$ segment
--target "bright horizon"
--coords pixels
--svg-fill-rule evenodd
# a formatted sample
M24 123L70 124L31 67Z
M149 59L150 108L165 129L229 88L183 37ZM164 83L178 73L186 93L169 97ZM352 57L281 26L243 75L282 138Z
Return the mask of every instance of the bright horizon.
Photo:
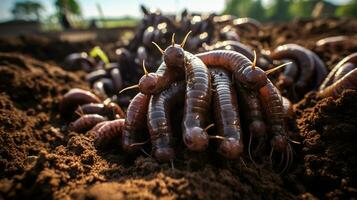
M102 9L105 17L124 17L128 16L135 17L142 17L139 6L142 4L146 6L151 9L155 9L158 8L165 13L177 13L181 11L186 8L191 12L210 12L221 13L224 8L226 0L152 0L148 1L142 0L78 0L82 10L82 14L84 18L95 18L99 17L99 15L96 4L100 3ZM0 10L0 21L10 20L12 16L11 10L16 2L20 2L25 0L2 0ZM45 18L54 13L55 13L54 0L33 0L41 3L45 9L42 16ZM348 2L348 0L327 0L335 4L343 4ZM263 5L268 5L272 0L263 0Z

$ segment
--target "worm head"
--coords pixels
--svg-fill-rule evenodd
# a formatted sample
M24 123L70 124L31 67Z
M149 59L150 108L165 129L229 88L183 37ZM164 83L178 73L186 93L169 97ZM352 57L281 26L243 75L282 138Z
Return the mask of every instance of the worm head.
M158 76L156 73L149 73L146 75L142 76L140 80L138 85L141 92L145 94L151 94L151 92L155 90L156 86L157 86Z
M193 151L202 151L206 149L208 145L209 139L207 132L203 129L199 127L193 127L193 128L186 130L186 134L184 134L184 142L189 149Z
M267 84L267 76L265 72L261 68L257 67L248 67L244 69L242 75L242 83L249 88L254 89L259 89Z
M179 45L175 44L172 46L170 46L165 49L164 54L164 60L165 64L169 67L174 67L184 69L185 59L184 54L185 56L184 51L182 47Z
M238 140L234 138L225 138L221 143L219 147L218 152L225 157L229 159L235 159L239 157L243 151L243 146L244 145L240 144L239 140Z

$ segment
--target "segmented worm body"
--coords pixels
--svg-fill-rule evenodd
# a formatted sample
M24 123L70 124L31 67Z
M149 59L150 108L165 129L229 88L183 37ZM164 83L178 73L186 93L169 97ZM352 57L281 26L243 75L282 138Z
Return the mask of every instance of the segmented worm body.
M141 142L145 139L144 135L146 131L146 118L150 96L151 95L147 95L140 93L138 93L131 101L127 110L126 118L125 119L125 123L122 136L122 146L124 150L130 153L135 151L139 148L138 147L132 145Z
M88 91L82 89L76 88L75 88L70 90L70 91L66 93L61 101L60 106L60 112L62 117L69 117L76 108L80 105L91 103L100 103L101 101L96 95Z
M263 106L265 113L266 118L269 123L269 131L272 135L271 144L274 150L276 150L280 152L284 152L287 148L288 142L287 143L286 125L284 120L285 118L285 114L283 105L282 98L278 90L272 83L269 79L267 85L263 87L259 90L260 95L259 96Z
M347 89L357 89L357 68L355 68L340 79L336 82L330 85L322 90L319 91L318 96L321 98L330 97L328 96L337 97L342 94L343 91Z
M305 93L308 84L311 83L312 78L314 73L314 60L310 54L310 53L306 51L306 49L300 47L300 46L293 44L285 44L287 45L282 45L275 49L270 55L271 58L279 60L280 59L291 59L297 62L299 67L300 74L297 81L296 85L296 89L297 89L299 93Z
M159 161L166 162L171 160L174 158L175 154L173 146L173 135L171 125L170 114L174 107L183 103L184 99L185 86L184 82L180 82L173 84L167 89L158 94L153 95L150 100L148 108L147 123L150 134L152 147L152 151L154 155Z
M290 61L292 60L281 60L286 63L289 62L291 62L291 63L284 67L284 70L282 74L280 74L278 79L277 86L280 88L288 88L292 86L298 75L298 67L296 63Z
M341 78L354 69L357 68L357 65L354 64L350 62L346 62L348 63L343 64L336 72L334 76L334 80L333 81L334 83L341 79Z
M115 119L117 120L107 121L99 126L100 127L96 127L97 130L95 130L95 136L97 141L109 140L115 137L115 136L119 136L122 134L125 120L123 119Z
M82 105L77 108L75 112L77 114L96 114L108 117L110 119L119 118L123 118L125 117L125 113L124 112L116 103L111 102L106 104L104 103L91 103ZM118 118L117 116L118 114Z
M241 54L237 52L226 50L215 50L213 51L197 54L195 55L202 60L206 65L211 66L221 67L226 69L232 73L236 81L238 81L246 87L250 89L257 90L267 84L267 78L266 74L263 70L258 67L252 67L252 62L248 58Z
M95 125L99 123L107 120L107 118L97 114L87 114L80 117L80 118L70 124L69 129L69 130L74 131L80 133L82 133L87 131L94 127Z
M187 58L185 63L186 89L186 94L184 108L184 115L182 124L183 132L183 138L184 142L189 149L195 151L202 151L207 148L208 142L208 137L207 133L204 129L207 124L207 117L209 112L211 91L211 86L210 77L208 69L204 63L198 58L187 52L186 53Z
M355 53L353 53L346 57L337 64L329 73L322 83L319 88L319 90L322 90L333 83L334 77L336 73L339 69L342 66L346 63L350 62L356 65L357 65L357 52Z
M240 121L238 108L237 95L233 86L230 73L223 69L211 68L210 71L212 82L213 96L212 94L214 112L215 124L218 130L218 135L225 137L220 143L218 148L218 152L225 157L229 159L234 159L238 158L243 151L243 147L242 132L240 125Z

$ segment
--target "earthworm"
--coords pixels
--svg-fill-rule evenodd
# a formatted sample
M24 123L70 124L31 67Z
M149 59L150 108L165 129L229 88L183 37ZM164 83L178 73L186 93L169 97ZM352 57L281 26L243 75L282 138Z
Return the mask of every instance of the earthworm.
M102 78L107 77L107 72L103 69L99 69L94 71L93 71L87 74L86 77L86 81L87 81L91 84L92 84L96 81Z
M322 90L319 91L318 96L321 98L330 97L328 96L337 97L345 90L348 89L357 89L357 68L355 68L340 79L336 82L331 85L330 85Z
M110 76L112 80L115 92L115 93L120 91L121 90L123 86L123 82L121 74L119 69L117 68L115 68L110 71Z
M101 126L96 130L95 131L95 136L97 141L109 140L115 137L116 136L121 135L123 131L123 128L125 120L123 119L115 119L117 120L108 121L105 123L101 124Z
M328 73L327 69L323 61L321 60L317 54L310 50L306 49L310 54L312 57L314 61L315 72L314 79L315 80L314 83L313 90L317 90L326 77Z
M136 144L143 141L140 140L143 139L143 134L144 135L147 127L146 124L147 119L146 118L150 96L151 95L147 95L140 93L138 93L131 101L127 110L127 115L126 115L124 127L122 137L122 146L124 150L130 153L135 152L138 148Z
M282 97L282 102L284 110L285 115L286 117L284 118L289 119L293 119L295 114L293 109L293 105L290 100L283 96Z
M319 88L319 90L322 90L333 83L334 78L335 74L341 66L343 66L345 63L350 62L356 65L357 65L357 52L349 55L343 59L339 62L337 64L329 73L322 83Z
M71 70L75 70L82 69L86 71L87 72L92 71L95 67L95 60L90 57L87 56L89 55L85 52L80 52L82 53L73 53L69 55L65 58L65 64L66 62L65 68Z
M298 67L296 63L295 62L291 62L291 63L286 66L285 65L284 71L281 75L280 73L278 80L277 85L279 88L288 88L292 86L298 75ZM287 61L286 59L281 61L285 62L289 62L292 60L288 60Z
M112 80L108 78L102 78L98 80L93 84L93 90L97 91L104 96L111 96L109 95L115 93L114 86Z
M262 103L265 113L266 118L269 123L269 130L272 135L271 144L274 150L282 152L286 149L288 144L287 139L285 119L284 109L283 105L282 98L278 90L272 83L269 79L267 84L259 90L259 97Z
M254 162L252 158L251 151L251 147L253 138L256 138L259 146L264 144L267 137L266 132L266 125L263 118L263 111L259 97L258 91L252 90L247 89L238 82L235 84L238 92L238 98L239 104L243 111L243 118L244 122L248 125L249 135L248 152L250 159Z
M241 54L237 52L226 50L216 50L197 54L195 55L202 60L206 65L211 66L221 67L226 69L231 72L234 76L235 80L239 81L242 84L250 89L257 90L267 84L267 79L268 79L266 74L263 70L258 67L253 66L253 64L248 58Z
M209 51L216 50L229 50L236 51L242 54L247 57L250 61L253 61L254 57L254 55L252 49L249 47L240 42L236 41L231 41L230 40L226 41L218 42L210 46L206 46L205 49L205 50Z
M60 112L62 117L69 117L70 114L80 105L91 103L100 103L101 101L96 95L86 90L81 89L77 88L74 88L67 92L63 97L60 104Z
M329 37L321 39L316 42L316 46L321 47L321 46L332 45L330 46L335 47L340 44L340 45L344 43L347 39L348 41L348 37L344 36L331 36L333 37Z
M208 142L209 138L205 129L206 122L209 110L210 105L211 87L210 77L208 69L204 63L198 58L187 52L186 53L185 53L187 57L185 65L186 94L184 108L184 113L182 125L183 129L183 133L182 133L184 142L189 149L195 151L202 151L208 146Z
M171 127L170 114L173 109L175 105L180 104L184 99L184 94L185 88L184 82L178 82L180 83L175 83L165 90L158 94L153 95L150 100L148 108L147 123L150 134L152 147L152 151L155 156L159 161L164 162L168 162L174 158L175 154L173 147L173 135Z
M69 130L74 131L80 133L86 132L87 131L94 127L97 124L106 120L107 120L106 118L100 115L96 114L87 114L80 117L80 118L70 124L69 129Z
M233 28L229 25L227 26L226 26L221 30L219 34L220 36L220 40L225 40L240 41L240 37L239 36Z
M212 84L213 96L212 94L214 112L215 124L218 130L218 135L223 136L223 140L219 143L218 152L225 157L229 159L237 159L243 151L243 147L242 132L240 125L240 121L238 108L237 95L235 90L229 73L225 70L217 68L210 68L210 72L212 80Z
M336 82L348 73L354 69L357 68L357 66L354 64L350 62L348 62L344 64L336 71L334 78L334 81L332 82Z
M297 89L299 93L303 93L306 91L308 83L310 83L312 79L314 72L314 60L308 51L304 48L295 44L286 44L278 47L269 55L273 59L290 59L294 60L298 63L300 74L296 83L296 89Z
M113 119L117 117L115 116L118 115L120 119L125 117L125 113L124 112L116 103L112 102L109 103L92 103L86 104L79 106L75 112L77 114L98 114L103 116L107 116L109 119Z
M257 34L260 31L261 23L258 21L252 18L240 18L233 20L233 25L236 27L245 27L243 26L251 27Z

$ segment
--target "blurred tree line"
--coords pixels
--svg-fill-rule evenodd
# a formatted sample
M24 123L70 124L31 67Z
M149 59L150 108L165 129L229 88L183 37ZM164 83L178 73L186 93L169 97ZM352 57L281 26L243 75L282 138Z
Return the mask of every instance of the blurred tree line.
M297 17L302 18L320 17L327 16L337 16L339 17L344 16L357 17L357 0L350 0L347 4L339 6L334 5L329 2L322 0L272 0L271 4L265 7L263 5L262 0L226 0L226 6L223 14L229 14L234 15L238 17L251 17L263 21L274 20L285 21L290 20Z

